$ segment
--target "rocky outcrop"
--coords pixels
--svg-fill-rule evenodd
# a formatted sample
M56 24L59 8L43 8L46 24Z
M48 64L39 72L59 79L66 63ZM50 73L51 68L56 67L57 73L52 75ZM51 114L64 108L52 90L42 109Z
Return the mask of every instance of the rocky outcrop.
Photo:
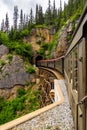
M5 61L4 64L3 63L0 67L0 88L4 89L5 88L11 88L15 86L16 85L25 85L27 81L28 82L32 82L30 81L34 78L33 75L30 74L26 72L26 68L24 66L23 60L20 56L14 55L11 62L10 60L9 62L8 57L3 57L5 58L1 59Z
M68 26L63 27L61 31L60 35L58 39L58 42L56 47L55 52L56 57L58 57L65 54L70 44L69 45L69 40L71 40L71 36L73 32L73 26L72 22L70 22L66 25Z
M14 86L15 87L8 89L10 88L0 89L0 96L4 98L5 99L15 99L17 96L17 90L20 88L25 87L21 85L18 85Z
M56 50L56 53L57 57L63 55L65 52L67 48L67 28L64 28L61 33L59 38L58 43Z
M7 47L3 45L0 45L0 58L4 55L8 53L9 51Z
M48 42L52 41L53 35L55 34L55 30L51 28L52 29L44 28L36 28L32 29L32 30L30 34L30 38L29 41L32 42L32 35L35 39L35 42L38 42L38 40L41 40L41 42Z
M44 28L40 27L39 27L37 28L33 28L30 33L30 35L25 38L24 41L28 41L32 46L34 50L39 50L40 49L40 45L44 43L48 43L52 41L53 39L53 37L55 33L55 28L53 28L51 27L50 29L43 27Z

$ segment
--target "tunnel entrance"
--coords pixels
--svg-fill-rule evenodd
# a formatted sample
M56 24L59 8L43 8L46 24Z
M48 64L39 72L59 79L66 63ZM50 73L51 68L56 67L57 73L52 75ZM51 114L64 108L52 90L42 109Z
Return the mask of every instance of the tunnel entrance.
M37 63L39 60L43 60L43 56L38 55L36 58L36 65L37 67Z

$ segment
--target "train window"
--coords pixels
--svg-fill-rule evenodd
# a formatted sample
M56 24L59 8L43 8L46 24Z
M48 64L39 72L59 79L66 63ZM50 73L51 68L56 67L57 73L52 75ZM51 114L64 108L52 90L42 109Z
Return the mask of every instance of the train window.
M86 37L87 35L87 21L86 21L83 27L83 37Z
M68 74L68 57L66 57L65 64L64 63L66 73Z
M72 86L72 53L70 53L68 59L68 72L69 82Z
M78 90L78 48L76 46L75 49L73 51L73 89Z
M70 80L70 54L68 57L68 77Z
M68 68L69 77L69 81L72 86L72 53L70 53L69 57L68 66L69 70Z

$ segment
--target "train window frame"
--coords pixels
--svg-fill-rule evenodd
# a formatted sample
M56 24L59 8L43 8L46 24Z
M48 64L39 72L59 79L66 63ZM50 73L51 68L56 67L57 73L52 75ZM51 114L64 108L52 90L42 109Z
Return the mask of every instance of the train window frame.
M77 91L78 91L78 46L76 46L73 50L73 89Z

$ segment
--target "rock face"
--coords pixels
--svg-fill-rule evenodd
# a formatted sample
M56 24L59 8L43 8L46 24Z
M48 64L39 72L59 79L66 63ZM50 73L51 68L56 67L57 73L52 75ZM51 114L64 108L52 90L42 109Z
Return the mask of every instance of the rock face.
M73 32L73 26L72 28L73 25L70 21L66 27L62 27L64 28L62 29L58 40L58 44L57 44L55 53L57 54L54 54L58 57L65 54L70 44L69 45L69 41Z
M43 43L45 43L49 42L47 43L51 42L55 33L55 29L53 28L47 29L49 28L33 28L30 33L30 36L27 37L23 40L26 41L27 40L32 46L34 50L39 50L40 49L40 45Z
M12 88L8 89L10 88L0 89L0 96L4 98L5 99L15 99L17 96L17 90L20 88L25 87L21 85L18 85L14 86L14 88Z
M0 59L5 53L6 55L9 51L7 47L3 45L0 45Z
M57 47L56 52L57 54L55 55L60 56L63 54L64 54L64 53L67 48L67 28L64 28L61 33L60 36L60 38L59 38Z
M18 56L14 55L11 62L9 62L9 61L6 56L6 60L4 57L5 62L4 65L0 66L0 88L4 89L5 88L11 88L15 86L16 85L25 85L27 81L28 82L29 82L33 79L31 78L35 78L33 76L26 72L26 68L25 70L23 62L22 58L21 58Z

